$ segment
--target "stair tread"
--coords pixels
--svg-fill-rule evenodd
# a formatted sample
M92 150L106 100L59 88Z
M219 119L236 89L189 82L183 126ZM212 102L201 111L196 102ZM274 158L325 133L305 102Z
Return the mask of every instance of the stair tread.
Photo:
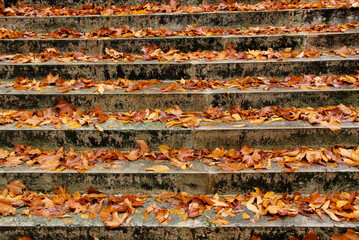
M27 63L23 64L19 63L12 63L12 60L4 60L0 62L0 66L11 66L15 65L28 66L46 65L55 66L60 65L67 66L96 65L151 65L155 64L166 65L201 65L205 64L212 65L216 64L249 63L279 63L283 61L278 61L274 59L270 60L265 60L261 61L257 60L236 60L231 59L227 60L210 61L202 60L198 60L181 62L167 61L168 62L155 60L147 61L136 60L132 62L126 61L127 62L121 61L118 64L110 60L102 61L97 62L99 63L85 62L80 61L76 62L61 62L50 60L45 62L37 63ZM323 55L315 58L283 58L285 63L296 62L306 62L329 61L343 61L358 60L359 56L348 56L345 58L338 56Z
M175 215L171 215L174 220L167 225L161 225L157 223L152 216L147 219L142 219L143 214L135 214L134 217L129 226L119 226L119 232L124 228L139 227L149 227L160 228L164 227L169 228L212 228L210 227L225 228L235 227L244 228L246 227L255 229L265 227L286 228L295 226L297 228L309 227L313 228L329 228L333 227L340 228L353 228L357 227L357 222L334 222L326 216L323 216L323 222L317 216L307 217L299 215L295 217L284 217L274 221L267 221L272 217L262 216L256 223L252 223L248 220L243 220L240 213L233 217L226 218L231 222L225 226L221 226L209 223L203 215L195 219L189 219L184 223L182 219ZM73 218L59 218L61 219L54 218L49 221L45 218L34 216L29 219L27 216L20 216L18 213L17 216L5 217L0 218L0 228L17 227L53 227L65 228L88 227L96 227L105 228L105 227L100 218L92 219L85 219L81 218L80 214L74 215L70 214ZM68 223L63 223L67 220L75 220L74 222ZM207 214L210 215L214 220L214 214ZM148 203L144 206L146 207Z
M229 12L205 13L189 13L173 14L161 13L146 15L96 16L79 16L39 17L0 17L0 26L18 30L25 31L29 29L43 32L56 30L62 27L74 27L79 31L87 31L97 29L102 26L109 27L118 27L122 25L130 25L136 28L151 27L156 29L159 27L166 27L170 29L180 29L185 27L186 25L196 23L210 27L226 26L232 28L245 28L251 26L267 26L269 25L282 26L283 22L289 25L293 25L298 26L307 24L311 25L319 23L335 23L340 24L359 20L358 12L359 8L333 8L331 9L317 9L295 10L262 11L242 12Z
M153 160L137 160L135 161L121 161L124 167L116 168L103 168L110 166L107 164L97 164L85 172L81 173L77 172L76 170L66 169L60 172L52 171L48 171L40 169L33 169L25 164L20 166L5 168L7 167L0 166L0 174L58 174L62 175L69 174L85 174L89 175L96 174L100 174L104 175L109 174L135 174L158 175L172 175L176 174L181 175L193 174L212 175L220 174L233 175L245 175L249 174L260 175L266 173L282 174L286 175L287 173L282 171L289 169L279 167L277 163L272 163L270 169L253 170L255 169L242 170L234 172L229 172L221 171L219 166L208 166L197 160L190 161L194 164L192 168L182 169L172 166L170 161L156 162ZM299 169L295 174L320 173L338 173L336 174L345 173L359 173L359 168L351 167L344 165L340 165L335 167L316 165L309 168L304 167ZM156 165L163 165L170 168L170 170L166 172L145 171L146 168L150 168Z

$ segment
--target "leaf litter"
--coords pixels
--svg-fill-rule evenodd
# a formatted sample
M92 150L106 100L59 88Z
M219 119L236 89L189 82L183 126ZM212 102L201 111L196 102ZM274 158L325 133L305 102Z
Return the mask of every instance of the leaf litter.
M115 6L117 5L111 5L104 7L94 5L84 4L82 8L74 8L55 6L34 8L33 6L28 6L21 2L6 8L2 2L0 2L0 16L6 16L10 17L15 16L38 17L61 16L73 16L98 15L102 16L123 15L145 15L157 13L165 13L169 14L178 13L198 13L224 11L266 11L279 10L302 9L344 8L357 7L359 6L358 1L348 0L323 0L319 2L307 1L298 1L294 2L284 1L264 1L259 3L253 4L234 2L231 0L223 0L218 4L209 4L207 3L196 6L186 5L179 5L179 0L171 0L164 4L148 3L144 2L133 6L129 5Z
M302 168L309 168L315 166L321 166L335 168L344 165L350 167L359 167L359 147L346 147L337 145L331 148L320 148L300 147L293 149L271 150L263 150L249 147L245 145L239 148L233 148L229 149L221 148L209 149L211 148L194 149L184 148L176 149L163 145L158 147L159 151L151 151L144 140L136 140L139 144L139 148L128 151L122 151L115 149L111 150L102 148L94 150L75 151L72 147L66 150L62 147L56 150L41 150L30 146L18 145L11 150L0 148L0 164L5 167L8 168L26 165L34 169L40 169L48 171L61 171L68 169L84 172L98 165L104 164L109 167L103 168L118 168L123 167L124 163L142 160L148 160L154 162L161 162L182 169L193 168L193 161L198 161L203 164L210 166L218 166L220 171L229 172L234 172L244 170L264 170L272 168L272 164L276 164L286 172L298 171ZM144 169L147 171L162 172L166 172L171 170L167 165L153 165L152 167Z
M146 28L135 30L135 27L121 26L117 28L111 27L102 27L96 30L85 32L79 32L75 31L75 28L62 28L52 32L46 33L37 33L29 30L22 32L22 31L0 28L0 39L17 39L21 38L30 39L83 39L116 38L138 38L159 37L188 36L192 37L197 36L216 36L241 35L246 36L265 35L288 34L304 33L308 34L325 33L332 33L345 32L351 29L359 28L359 23L355 22L342 24L315 24L309 27L301 26L287 26L249 27L246 29L235 29L213 28L201 27L196 24L186 26L185 30L170 30L164 27L154 30L150 28Z
M164 51L156 45L154 44L150 46L143 46L141 50L143 54L139 54L120 52L113 49L105 48L105 54L101 54L93 56L87 55L84 50L67 53L63 53L55 48L47 48L44 52L38 53L30 53L26 55L20 53L14 54L0 54L0 62L5 61L9 61L14 64L41 63L51 61L68 63L71 62L87 62L96 63L100 61L111 61L116 63L123 62L146 61L175 62L202 61L206 61L210 62L214 61L233 60L237 60L246 61L250 60L263 61L271 60L280 61L284 61L288 59L311 59L329 55L345 58L349 56L359 56L359 48L351 49L346 46L336 49L320 50L313 48L296 51L290 48L287 48L283 51L277 51L270 48L267 50L259 50L237 51L232 44L227 46L226 50L220 51L209 50L190 52L182 52L171 47L168 51Z
M359 88L359 72L354 75L335 75L319 76L312 74L304 74L300 76L288 75L284 79L261 77L253 77L249 76L242 78L237 78L229 80L221 81L217 79L191 79L187 80L183 79L163 85L163 81L154 79L149 80L133 81L127 79L119 78L116 80L109 80L102 82L83 78L67 80L63 79L58 75L50 74L41 81L39 80L19 77L11 83L5 86L17 90L29 90L38 92L42 92L51 87L56 87L58 92L63 93L85 89L94 88L93 92L102 94L106 91L112 91L118 89L124 90L127 92L132 92L149 89L154 90L159 90L162 92L168 92L184 91L193 91L209 89L222 89L235 88L241 90L259 89L268 90L273 88L294 89L314 89L323 90L331 88Z
M104 123L110 120L123 124L159 122L164 124L168 127L174 127L174 126L193 129L201 126L201 123L212 122L232 123L242 121L247 121L252 124L256 125L276 121L306 121L313 125L319 125L334 131L341 130L340 123L352 123L359 122L359 108L342 104L337 106L333 106L314 108L309 107L303 108L299 108L293 107L285 108L274 106L269 106L258 109L250 108L246 109L238 105L233 105L231 109L225 110L219 107L210 107L202 112L185 112L178 106L164 110L157 109L153 110L149 109L119 113L105 113L98 105L90 110L81 111L61 97L55 104L55 108L48 108L44 110L2 110L0 113L0 125L5 125L15 123L15 127L36 128L42 126L53 126L57 129L61 129L64 124L69 129L74 129L83 126L94 125L97 130L104 131L98 123Z
M210 222L220 225L229 225L236 215L242 216L244 211L251 219L241 217L242 221L256 222L265 216L264 220L273 221L283 217L294 217L301 215L308 217L316 216L322 220L324 215L333 221L338 222L348 221L355 222L359 219L359 192L334 192L330 194L321 194L317 191L307 195L302 195L297 192L292 195L286 193L282 194L269 191L262 191L258 188L247 194L239 194L230 196L208 195L191 195L185 192L172 192L162 191L155 198L147 194L137 194L109 195L103 194L93 187L89 188L86 195L78 192L70 194L64 186L54 190L52 195L30 191L19 179L9 183L7 187L1 190L0 199L0 215L5 216L14 216L17 212L25 208L29 211L21 211L22 215L26 216L30 214L48 219L49 221L54 218L67 218L73 215L88 215L89 219L101 218L105 225L110 228L116 228L122 225L128 220L128 224L136 214L143 214L144 218L153 214L157 223L165 225L171 222L174 216L179 215L184 221L202 216ZM63 221L72 224L73 219Z

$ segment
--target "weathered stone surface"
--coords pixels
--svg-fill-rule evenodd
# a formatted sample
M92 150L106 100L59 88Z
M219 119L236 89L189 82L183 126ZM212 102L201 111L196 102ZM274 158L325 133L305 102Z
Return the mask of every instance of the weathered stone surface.
M357 228L356 222L345 222L333 224L326 215L323 222L317 216L309 217L299 216L294 218L288 217L280 219L276 221L267 221L269 217L262 217L256 223L252 223L248 220L242 220L240 214L232 218L228 218L232 223L226 226L217 226L208 222L203 215L195 219L187 219L186 223L179 217L175 215L171 215L174 219L172 222L165 226L154 223L154 217L150 216L147 220L142 219L143 214L136 214L129 226L121 226L115 229L106 229L100 219L83 219L78 215L73 216L74 222L70 223L62 223L63 219L52 219L50 222L44 219L35 216L30 219L26 216L6 217L0 219L0 231L5 240L15 240L23 236L27 235L41 239L92 239L94 236L100 239L165 239L192 240L196 239L224 240L231 239L248 240L253 234L265 240L280 239L288 239L292 236L302 237L308 231L314 231L321 239L328 240L332 234L341 234L345 233L347 228Z
M61 6L74 7L81 8L85 4L96 5L100 6L117 5L134 5L139 4L145 2L142 0L95 0L97 1L91 0L67 0L66 2L59 0L24 0L20 1L26 4L38 7L43 6ZM221 0L179 0L179 5L197 5L205 3L218 4ZM236 2L249 3L251 4L255 3L262 2L262 0L236 0ZM11 6L12 4L16 4L19 0L6 0L5 3L6 6ZM164 0L150 0L152 1L150 3L164 4L168 1ZM306 0L309 1L318 1L316 0Z
M109 148L128 149L137 147L136 140L142 139L146 141L150 147L156 147L160 145L165 144L171 147L180 148L186 147L199 149L205 147L213 148L218 147L239 147L243 145L248 145L252 147L258 147L266 149L294 147L300 146L325 147L332 146L336 144L349 145L357 144L359 137L359 124L342 124L342 130L334 132L328 129L318 126L312 126L305 122L290 122L284 121L259 124L259 126L253 125L243 121L230 124L219 123L217 126L203 126L194 130L176 127L168 128L163 124L157 122L153 123L122 124L109 121L104 124L100 124L105 132L100 132L92 126L66 130L64 129L56 130L52 127L44 127L32 129L24 128L18 128L8 125L0 127L0 146L5 147L12 147L19 144L29 145L42 148L46 142L46 148L51 149L62 147L73 147L83 149L104 147ZM238 128L234 126L240 124L247 124L246 127ZM118 124L118 127L107 127L108 124Z
M220 51L226 48L228 45L233 44L235 49L239 51L246 51L250 49L266 50L270 48L277 50L282 50L289 47L296 50L313 48L324 49L334 49L342 47L344 45L353 48L358 47L359 30L354 29L344 33L306 34L265 35L251 36L218 36L196 37L172 37L160 38L156 37L150 38L131 38L109 39L13 39L6 39L0 40L0 54L14 54L20 52L24 54L32 52L37 53L42 52L47 48L55 47L62 52L78 51L84 49L87 54L93 55L104 54L106 48L111 48L121 52L142 53L140 47L135 49L133 45L142 46L155 44L163 50L167 50L171 47L179 50L185 52L201 50L213 50Z
M45 32L54 31L63 27L70 28L74 28L78 31L89 31L103 27L119 27L122 25L128 25L137 29L142 28L150 27L154 29L165 27L169 29L178 30L182 29L191 24L198 24L199 26L216 27L237 28L276 26L291 25L295 26L325 23L330 24L342 24L357 21L359 21L359 8L341 8L339 9L319 9L297 10L268 11L248 12L227 12L207 13L185 14L161 14L139 15L105 16L92 16L50 17L0 17L0 27L4 27L15 30L23 31L30 30L38 32Z
M211 62L201 61L195 61L180 63L174 62L142 61L114 63L110 61L95 63L61 63L52 61L36 64L32 63L24 64L12 64L9 62L0 62L0 79L7 80L15 79L18 77L30 77L35 76L38 78L46 77L49 73L58 74L64 79L83 78L91 79L99 81L115 79L120 77L132 80L154 79L165 80L174 80L195 78L208 79L214 78L222 80L232 79L238 77L252 76L283 77L291 74L295 75L306 74L326 75L331 74L355 74L357 69L352 66L359 66L359 57L354 57L350 56L347 58L325 56L315 59L285 59L285 61L260 61L252 60L248 61L232 60L215 61Z
M144 2L143 0L95 0L97 1L91 0L67 0L66 2L59 0L24 0L23 3L34 6L38 7L43 6L61 6L81 8L85 4L96 5L100 6L117 5L119 6L124 5L133 5L140 4ZM191 5L197 5L202 4L208 2L208 3L217 4L221 1L217 0L179 0L179 4L182 5L186 4ZM19 0L5 0L6 6L11 6L11 4L16 4ZM237 2L241 2L254 3L260 2L262 0L237 0ZM166 0L150 0L152 1L149 3L166 4Z
M262 190L268 190L282 193L287 192L291 194L298 191L302 194L310 194L317 190L328 193L335 191L349 191L358 190L359 180L359 170L355 168L351 168L344 166L337 168L318 166L314 166L308 169L304 168L298 171L285 173L274 162L270 170L245 170L233 173L223 172L217 167L206 166L203 162L193 161L193 168L182 170L170 165L169 161L158 163L147 160L139 160L134 162L124 162L124 166L120 168L100 169L99 167L106 165L100 165L84 173L79 173L72 170L65 170L59 173L33 169L26 166L21 166L13 168L0 168L0 187L4 187L11 181L16 180L20 180L33 191L49 192L55 189L59 186L66 186L70 193L74 193L75 191L86 192L89 186L95 187L100 191L110 194L116 194L120 192L144 193L155 194L161 191L165 191L186 192L190 194L214 194L216 193L226 195L241 194L245 194L253 190L254 187L258 187ZM164 173L149 172L144 170L155 165L167 165L171 170Z
M236 104L246 108L261 108L266 106L297 107L315 107L337 105L342 104L355 106L359 106L359 89L353 89L304 90L280 89L271 89L267 91L262 89L256 90L252 89L243 91L232 88L214 90L210 89L205 90L180 92L164 93L159 90L145 90L128 93L123 90L106 91L101 95L97 92L93 94L94 88L85 90L72 91L64 94L57 92L56 88L45 88L52 91L47 90L40 93L32 91L21 90L21 91L10 88L6 88L6 83L0 86L0 109L43 109L53 107L55 102L61 97L72 103L80 110L91 109L95 106L100 106L104 112L113 112L134 110L153 109L166 109L176 105L180 106L182 110L189 111L202 111L206 109L210 106L218 106L225 109L229 109ZM163 85L171 82L166 81Z

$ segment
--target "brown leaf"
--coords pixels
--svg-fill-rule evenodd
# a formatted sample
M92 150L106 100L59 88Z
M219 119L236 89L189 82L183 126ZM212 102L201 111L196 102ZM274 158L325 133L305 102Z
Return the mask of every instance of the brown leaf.
M144 140L136 140L137 143L143 153L149 153L151 152L150 149Z
M7 185L7 189L11 194L12 192L15 196L20 195L21 195L23 190L27 188L26 187L22 182L18 180L13 180L15 181L10 182L8 186Z

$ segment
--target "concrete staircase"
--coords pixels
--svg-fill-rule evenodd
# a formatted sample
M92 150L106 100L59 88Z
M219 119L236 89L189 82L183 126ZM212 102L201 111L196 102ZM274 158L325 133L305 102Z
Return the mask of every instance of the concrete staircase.
M81 110L99 105L104 112L119 112L151 108L165 109L178 105L185 111L203 111L212 105L228 109L236 103L244 107L260 108L265 106L298 107L316 107L343 104L359 107L359 91L354 89L297 90L289 89L251 90L221 89L163 93L157 90L146 90L130 93L121 90L107 91L102 95L89 90L72 91L62 94L53 89L41 92L18 91L5 86L18 77L41 78L51 74L59 74L63 79L84 78L102 81L121 77L136 80L159 79L169 83L175 80L196 78L228 80L236 77L259 76L283 78L288 75L314 74L323 75L355 74L359 67L359 58L355 56L343 57L323 57L312 59L290 59L286 61L254 61L228 60L224 61L162 62L153 61L81 63L60 63L54 62L17 64L6 61L0 62L0 79L6 83L0 86L0 109L41 109L53 107L55 101L62 96ZM155 195L163 190L203 194L233 195L247 193L255 187L270 191L309 194L318 189L321 193L330 193L334 191L359 191L359 169L341 166L337 168L318 166L294 172L284 172L275 163L271 169L259 171L249 170L227 173L195 161L193 168L184 170L172 168L170 172L161 173L144 171L154 162L140 161L124 163L125 167L114 169L105 169L98 166L84 173L68 170L60 172L47 172L25 166L10 168L0 168L0 183L1 189L13 180L20 180L33 191L48 192L60 186L66 186L71 194L76 191L84 193L90 185L107 194L148 193ZM67 130L42 127L34 129L18 128L13 125L0 126L0 148L11 148L18 144L31 145L42 149L73 148L78 150L102 148L130 150L137 147L136 140L144 139L152 150L163 144L176 148L194 148L239 147L243 145L264 149L286 149L300 146L327 147L336 145L359 146L359 127L358 123L342 124L342 130L334 132L320 126L312 126L304 122L291 122L281 121L257 125L248 124L240 129L230 124L221 123L215 126L202 126L194 130L186 128L164 128L164 124L154 123L120 124L116 128L100 124L104 131L100 132L92 126ZM100 219L83 219L76 215L74 223L63 223L61 219L48 220L36 217L29 218L18 215L14 217L0 217L0 239L15 239L27 235L35 239L143 239L249 239L254 234L264 239L287 239L291 236L303 236L309 229L324 239L329 239L332 234L344 233L347 228L355 228L359 226L356 222L334 222L327 218L309 217L281 218L275 221L269 221L264 217L255 223L244 220L239 215L230 219L231 223L226 226L211 225L202 217L184 223L181 218L175 218L169 225L159 225L155 220L143 220L140 214L136 214L130 225L112 229L106 228ZM315 24L342 24L359 21L359 8L340 8L246 12L226 12L183 14L162 14L119 16L36 17L0 17L0 27L21 31L30 30L40 33L50 32L63 27L70 28L75 27L77 31L89 31L103 27L119 27L126 24L137 29L149 27L156 29L160 27L177 30L196 23L200 26L228 28L238 28L292 25L297 26L309 26ZM315 47L322 50L339 48L345 45L352 48L359 47L359 28L342 33L292 34L285 35L178 37L130 39L0 39L0 54L40 52L52 46L63 52L84 49L90 55L103 54L106 47L122 52L140 53L142 45L155 44L166 51L170 47L184 51L209 50L221 50L231 43L238 50L273 48L278 51L288 47L298 50ZM62 5L77 7L95 2L90 0L73 1L38 0L26 0L24 4L45 5ZM95 3L103 6L110 4L135 4L140 1L102 1ZM199 0L182 0L180 4L201 4ZM7 5L15 2L4 0Z

